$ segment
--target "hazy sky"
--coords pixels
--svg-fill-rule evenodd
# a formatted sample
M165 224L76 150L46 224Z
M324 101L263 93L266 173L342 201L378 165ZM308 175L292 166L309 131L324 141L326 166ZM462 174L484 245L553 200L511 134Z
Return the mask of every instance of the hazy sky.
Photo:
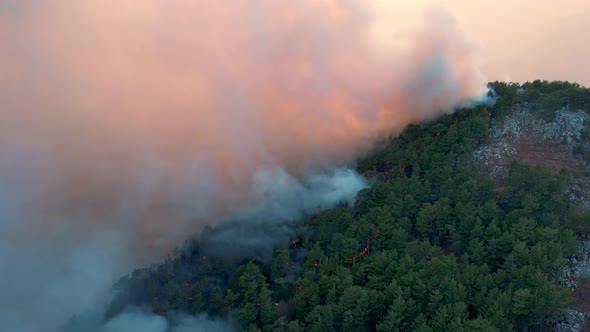
M375 138L395 134L411 123L425 121L485 96L488 79L534 80L538 78L577 81L590 86L588 46L583 38L590 22L587 0L542 1L516 0L438 2L446 10L425 10L432 2L411 0L0 0L0 276L0 327L10 331L51 331L75 314L107 301L111 284L127 270L156 261L208 222L242 213L245 206L277 207L280 201L298 209L325 197L328 205L342 200L332 195L352 186L352 195L362 187L349 172L331 172L329 168L346 166L369 150Z
M562 1L544 0L497 0L493 1L473 0L424 1L418 0L378 0L380 7L378 30L381 36L388 37L386 21L391 20L399 22L417 22L423 8L434 4L448 9L455 17L462 28L480 43L481 68L489 80L502 80L523 81L539 79L576 81L590 87L590 67L587 62L590 57L590 44L586 40L590 27L590 0L566 0Z

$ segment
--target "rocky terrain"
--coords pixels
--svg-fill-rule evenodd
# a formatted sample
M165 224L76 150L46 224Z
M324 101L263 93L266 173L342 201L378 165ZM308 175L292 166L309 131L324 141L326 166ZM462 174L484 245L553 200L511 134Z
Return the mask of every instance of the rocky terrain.
M583 157L574 155L576 148L588 148L589 142L583 138L583 132L588 129L590 115L585 111L563 108L555 111L554 116L547 117L535 106L524 103L499 119L493 118L495 114L490 114L491 119L488 139L474 153L475 159L483 161L488 167L492 175L499 180L499 190L502 190L503 179L506 175L511 162L515 160L524 161L532 165L540 165L551 168L555 173L565 169L573 174L571 183L565 194L566 198L582 210L590 210L590 164ZM555 331L590 331L590 239L580 239L580 246L578 251L561 270L559 277L560 283L573 291L575 302L553 326Z
M494 176L502 176L511 162L517 159L533 164L539 164L549 167L558 172L563 168L577 170L587 167L587 163L582 158L575 158L572 152L581 139L582 133L590 117L585 111L571 111L566 108L556 111L554 119L545 120L540 116L535 114L535 108L525 103L500 119L491 119L489 140L475 151L475 159L484 161Z
M555 330L560 332L573 331L590 331L590 239L580 240L580 246L578 251L562 269L560 273L561 284L571 289L574 295L575 302L572 308L568 309L564 314L562 320L556 323Z

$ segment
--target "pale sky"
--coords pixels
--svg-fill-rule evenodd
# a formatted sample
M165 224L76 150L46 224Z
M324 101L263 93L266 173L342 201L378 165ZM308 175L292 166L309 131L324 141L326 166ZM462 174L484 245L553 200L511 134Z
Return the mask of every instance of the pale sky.
M520 82L537 79L576 81L586 86L590 86L590 66L587 61L590 57L590 0L497 0L493 1L473 0L442 0L437 1L407 0L376 0L379 2L380 34L386 39L388 32L382 27L391 26L391 22L385 24L389 19L404 23L418 22L424 7L436 5L446 8L454 15L460 26L480 44L481 69L489 80L510 80Z

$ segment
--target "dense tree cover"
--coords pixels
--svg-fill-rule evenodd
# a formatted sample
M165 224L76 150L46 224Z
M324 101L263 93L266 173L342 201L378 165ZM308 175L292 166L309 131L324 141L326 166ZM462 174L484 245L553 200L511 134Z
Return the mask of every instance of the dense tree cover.
M488 174L486 169L472 161L471 153L486 136L491 112L507 106L497 105L493 108L483 106L446 116L430 124L409 126L399 137L391 139L379 151L359 163L358 169L374 180L374 185L358 194L354 207L336 208L310 216L305 221L306 232L296 239L285 239L284 245L273 250L272 257L265 261L246 258L231 265L221 257L209 259L197 251L177 251L163 264L135 272L121 282L130 288L112 307L114 313L129 302L159 313L180 310L195 313L202 311L232 319L240 331L445 331L500 331L521 330L540 325L546 320L557 316L571 301L571 293L557 284L557 270L577 248L575 232L586 231L588 217L575 211L561 196L569 178L566 173L556 174L548 170L514 162L501 188ZM522 85L527 90L532 87L541 94L565 94L583 88L569 83L535 83ZM494 86L503 100L509 99L515 86L496 82Z
M521 103L529 103L540 107L545 115L550 118L556 109L567 106L576 109L585 110L590 112L590 89L584 87L576 83L572 83L565 81L555 81L551 82L538 80L531 82L527 82L521 85L517 83L493 82L491 85L499 97L496 104L496 108L502 112L508 111L510 106Z

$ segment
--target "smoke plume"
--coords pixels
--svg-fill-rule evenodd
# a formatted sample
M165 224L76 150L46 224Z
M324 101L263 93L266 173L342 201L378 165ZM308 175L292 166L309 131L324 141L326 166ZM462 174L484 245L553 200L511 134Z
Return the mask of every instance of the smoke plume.
M476 47L447 14L439 10L428 11L421 29L398 34L396 47L383 47L372 34L372 25L378 14L369 0L240 1L130 0L74 1L57 0L0 1L0 273L3 277L0 320L20 331L52 331L73 314L107 301L112 280L136 265L152 262L208 223L266 208L282 218L291 218L300 212L276 207L289 206L309 211L350 200L364 184L348 171L332 171L333 167L350 165L369 150L376 138L397 133L408 124L426 120L475 100L485 92L485 81L476 67Z

